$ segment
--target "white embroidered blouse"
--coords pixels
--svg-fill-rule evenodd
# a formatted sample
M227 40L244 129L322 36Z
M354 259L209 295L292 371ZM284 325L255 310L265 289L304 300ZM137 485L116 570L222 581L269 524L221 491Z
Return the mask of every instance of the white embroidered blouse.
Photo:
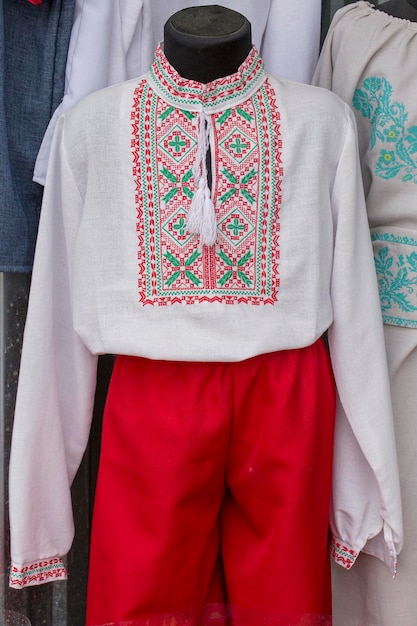
M237 361L267 352L309 346L327 330L338 393L333 499L331 517L333 558L349 569L361 549L379 557L393 570L402 542L402 521L391 406L379 301L358 161L355 125L349 107L329 91L270 77L254 48L237 73L205 85L180 78L159 47L148 75L91 94L58 120L46 184L23 347L10 466L10 506L12 554L11 585L18 588L66 576L61 557L68 552L74 535L70 488L88 441L95 390L97 355L104 353L134 355L155 359L220 361ZM198 237L187 230L187 218L195 188L193 168L197 151L201 110L207 118L212 159L212 194L217 224L216 244L200 247Z
M417 222L416 217L417 151L417 112L415 86L416 67L414 60L417 53L417 23L392 16L361 0L339 10L333 20L323 48L314 79L317 84L332 90L345 100L354 112L358 128L360 157L369 222L373 244L383 318L385 324L417 329Z

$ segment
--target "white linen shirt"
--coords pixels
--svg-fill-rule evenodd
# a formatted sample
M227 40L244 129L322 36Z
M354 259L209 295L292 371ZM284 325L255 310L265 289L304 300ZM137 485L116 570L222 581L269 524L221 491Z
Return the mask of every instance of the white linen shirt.
M91 94L58 120L46 184L25 333L17 398L10 467L10 502L12 559L11 586L22 587L66 576L61 558L70 548L74 534L70 486L87 445L95 391L97 355L107 353L186 361L240 361L263 353L309 346L327 330L338 395L331 525L333 536L332 552L335 559L349 569L361 549L379 556L393 570L402 542L401 508L389 386L376 279L361 180L355 124L349 107L327 90L270 77L254 47L237 73L205 85L179 77L159 47L148 75ZM200 247L198 237L187 230L187 216L195 189L193 167L198 149L200 123L207 118L212 158L212 194L217 220L216 245Z

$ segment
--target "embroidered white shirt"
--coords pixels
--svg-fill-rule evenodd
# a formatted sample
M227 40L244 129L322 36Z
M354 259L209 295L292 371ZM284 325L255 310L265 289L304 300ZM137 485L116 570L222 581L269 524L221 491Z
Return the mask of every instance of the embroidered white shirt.
M349 107L329 91L269 76L254 48L237 73L205 85L180 78L159 47L148 75L91 94L58 120L44 195L20 371L10 467L10 505L12 558L11 585L19 587L66 576L60 557L68 552L74 535L70 488L88 441L95 390L97 354L110 353L171 360L238 361L263 353L309 346L327 330L338 395L332 511L333 557L348 568L361 550L373 552L393 568L402 543L401 509L389 387L377 286L359 165L355 124ZM192 169L197 151L201 110L208 121L212 160L212 193L217 225L216 244L200 247L199 237L187 231L187 216L196 187Z

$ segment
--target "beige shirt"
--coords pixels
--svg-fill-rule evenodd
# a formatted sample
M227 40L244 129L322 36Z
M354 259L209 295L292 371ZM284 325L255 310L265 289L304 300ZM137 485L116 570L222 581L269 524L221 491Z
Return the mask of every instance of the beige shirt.
M315 83L332 90L344 99L354 111L358 128L360 156L368 216L373 243L384 323L417 329L417 222L416 218L417 150L417 112L415 93L415 75L414 50L417 54L417 23L394 17L376 9L367 2L360 1L344 8L336 14L327 37L314 78Z

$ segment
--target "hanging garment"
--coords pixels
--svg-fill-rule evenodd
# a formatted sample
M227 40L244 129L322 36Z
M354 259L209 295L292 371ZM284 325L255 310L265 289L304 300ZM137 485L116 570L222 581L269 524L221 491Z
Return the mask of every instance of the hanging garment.
M32 266L43 188L32 181L34 164L47 125L64 92L64 77L67 52L72 24L74 0L44 1L41 6L34 6L27 2L4 0L0 7L0 253L0 272L29 272Z
M368 216L373 243L376 271L378 279L393 402L404 515L405 539L404 548L399 559L398 576L393 582L376 560L363 555L348 576L338 570L334 570L334 619L337 626L364 624L368 626L410 626L416 622L417 602L415 591L417 560L417 421L415 417L417 394L415 375L417 363L417 240L416 188L417 180L417 108L415 95L417 86L415 59L417 52L417 10L415 23L382 12L366 2L358 2L341 9L335 16L325 42L314 81L341 96L354 111L358 128L360 155Z
M92 93L58 120L45 190L22 356L10 466L10 501L12 556L11 585L21 587L65 576L61 558L69 549L73 538L70 486L87 444L95 391L97 355L106 353L174 361L237 362L262 354L311 346L328 329L329 346L338 393L331 523L333 556L345 567L351 567L361 549L379 556L393 572L402 541L402 524L390 395L379 300L358 160L355 126L350 108L329 91L269 76L254 47L237 73L205 85L180 77L159 47L148 75ZM201 171L196 167L202 125L206 124L212 155L212 198L217 228L215 245L206 246L188 229L188 218Z
M65 94L62 102L55 112L46 132L36 162L33 180L44 185L52 137L57 118L86 95L98 89L139 76L147 71L152 61L156 46L163 38L163 26L170 16L178 10L193 6L216 4L217 0L125 0L117 3L113 0L76 0L74 23L68 55ZM253 42L262 55L268 73L303 82L310 82L318 58L320 35L320 0L314 0L265 0L226 0L224 6L244 14L252 25Z
M223 363L162 361L121 356L117 358L107 398L93 521L86 626L132 620L141 625L147 616L153 616L152 623L199 624L226 623L226 616L232 614L234 624L303 624L307 626L331 624L330 562L328 544L328 516L330 497L335 402L334 385L328 354L322 340L305 348L261 355L240 362ZM314 559L306 557L306 546L314 546ZM219 560L220 552L226 588L224 593Z

